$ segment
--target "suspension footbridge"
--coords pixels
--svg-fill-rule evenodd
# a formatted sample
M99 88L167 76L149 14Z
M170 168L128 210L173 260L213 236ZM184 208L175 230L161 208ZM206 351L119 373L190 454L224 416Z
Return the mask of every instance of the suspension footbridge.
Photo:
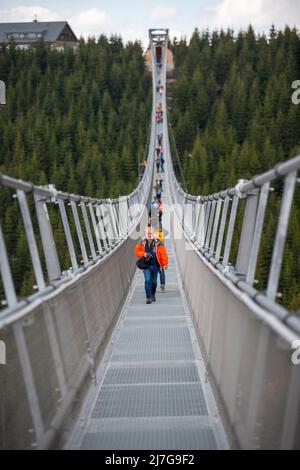
M300 368L291 361L292 345L300 338L300 318L276 302L285 244L300 163L300 156L248 181L240 180L235 187L207 196L192 196L183 191L174 174L169 141L166 90L167 53L156 56L157 43L167 52L169 30L150 30L153 91L151 127L147 162L142 179L132 194L112 200L75 195L1 175L1 186L13 190L20 209L36 282L36 293L26 298L17 295L3 235L0 229L1 275L7 306L0 314L0 335L6 346L6 365L0 366L0 448L127 449L300 449ZM169 258L166 292L157 292L157 302L145 305L143 274L135 269L134 246L147 224L154 183L157 179L154 158L158 134L162 135L166 169L162 177L164 210L163 226ZM255 276L271 182L283 181L280 211L266 291L255 289ZM61 217L70 263L69 270L62 270L49 215L53 205ZM229 263L240 207L243 215L235 264ZM46 275L38 248L32 206L42 245ZM162 123L155 120L158 101L164 110Z

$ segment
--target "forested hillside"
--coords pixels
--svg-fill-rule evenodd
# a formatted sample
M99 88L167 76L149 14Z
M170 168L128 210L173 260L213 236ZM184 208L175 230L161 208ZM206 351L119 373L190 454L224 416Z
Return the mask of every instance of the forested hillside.
M184 40L171 45L174 54L176 85L173 96L170 120L174 131L178 151L189 192L193 194L208 194L236 184L239 178L248 178L300 153L300 106L292 103L292 82L300 78L300 36L298 32L287 27L282 32L271 28L269 36L256 36L250 26L247 31L235 35L233 31L208 33L195 31L189 43ZM298 308L300 303L300 192L297 188L289 232L280 288L282 302L292 308ZM274 190L270 196L270 209L267 214L264 234L257 272L258 288L262 290L266 287L266 276L271 257L282 189L282 184L272 184ZM231 260L234 265L237 247L235 237ZM239 229L242 218L238 218Z
M0 49L0 77L7 83L7 108L0 113L0 171L19 178L32 180L38 184L54 183L57 187L75 193L109 197L128 193L136 186L138 175L138 162L143 161L149 120L151 89L150 77L145 73L143 51L139 43L130 43L125 47L120 38L101 36L98 42L90 40L86 43L80 42L78 49L67 48L64 52L52 50L43 44L29 50L21 51L13 47Z
M57 189L77 194L99 197L114 197L131 192L138 183L138 163L144 160L144 156L150 120L151 98L151 76L145 71L143 49L138 42L124 45L119 37L102 37L98 40L80 41L78 49L67 48L63 51L52 50L42 43L28 50L16 49L12 43L9 48L0 47L0 79L5 81L7 86L7 105L0 113L0 172L14 177L32 181L36 184L55 184ZM35 282L22 220L19 208L12 191L2 188L0 196L1 221L4 232L17 293L22 296L31 293ZM59 212L52 211L50 215L63 270L70 267L70 260L66 249L63 229ZM71 226L74 243L78 245L75 227ZM41 239L37 236L39 250L42 254ZM32 198L28 197L29 206L33 207ZM3 290L0 284L0 297L3 298ZM42 257L44 272L46 277L45 263ZM32 220L36 228L36 219Z

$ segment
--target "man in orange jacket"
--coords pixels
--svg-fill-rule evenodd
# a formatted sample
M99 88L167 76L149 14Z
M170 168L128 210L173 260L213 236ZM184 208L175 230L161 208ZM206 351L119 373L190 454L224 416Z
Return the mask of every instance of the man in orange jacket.
M149 268L143 270L145 279L146 303L150 304L157 301L155 296L157 285L157 278L159 269L167 269L168 265L168 257L166 249L163 243L159 239L155 238L154 233L154 227L148 226L146 230L146 236L141 242L137 244L135 249L135 253L137 257L145 257L149 264Z

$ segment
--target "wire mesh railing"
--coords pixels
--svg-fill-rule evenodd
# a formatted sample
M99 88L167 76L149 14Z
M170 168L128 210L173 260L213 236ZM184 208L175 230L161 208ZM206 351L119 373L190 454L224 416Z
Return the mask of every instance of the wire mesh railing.
M0 186L11 189L17 202L20 215L22 220L34 278L34 289L38 292L26 298L27 302L65 282L97 262L112 250L124 239L137 223L142 212L148 196L152 174L152 168L153 150L149 149L154 142L150 142L148 150L149 154L148 163L142 179L137 187L131 194L115 199L100 199L71 194L56 190L52 185L46 186L37 186L29 182L15 179L5 175L0 175ZM0 268L4 294L2 304L11 310L24 304L17 294L2 227L0 227L0 251L1 263ZM58 209L68 256L69 269L62 270L62 261L59 255L49 212L55 205ZM41 240L42 254L38 247L37 237ZM29 203L29 198L33 198L33 204ZM38 224L33 224L36 218ZM44 262L46 270L42 269Z
M278 291L284 256L285 246L293 203L295 198L295 191L298 180L297 174L300 169L300 155L290 160L279 164L268 172L254 177L250 181L240 180L235 187L206 196L193 196L184 192L177 181L171 163L169 166L171 191L175 209L183 228L190 239L206 259L217 269L243 291L249 295L265 308L273 312L300 332L300 323L281 305L277 303L282 294ZM271 183L275 184L281 180L279 212L274 235L274 240L269 240L272 252L267 270L267 280L265 290L255 289L258 259L262 241L263 233L266 227L266 212L268 205L269 195L273 190Z

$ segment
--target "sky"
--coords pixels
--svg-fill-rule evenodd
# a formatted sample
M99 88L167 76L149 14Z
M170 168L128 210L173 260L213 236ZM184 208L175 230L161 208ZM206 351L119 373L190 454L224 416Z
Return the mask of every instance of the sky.
M42 21L67 20L74 31L79 36L97 36L102 33L107 34L120 34L125 42L138 39L146 46L148 42L148 28L169 28L171 37L175 36L178 38L182 36L189 38L195 28L201 29L232 28L236 31L247 28L250 22L257 32L268 32L272 22L278 29L286 25L300 27L300 0L160 0L54 0L50 1L38 0L0 0L0 22L32 21L36 15L38 20Z

